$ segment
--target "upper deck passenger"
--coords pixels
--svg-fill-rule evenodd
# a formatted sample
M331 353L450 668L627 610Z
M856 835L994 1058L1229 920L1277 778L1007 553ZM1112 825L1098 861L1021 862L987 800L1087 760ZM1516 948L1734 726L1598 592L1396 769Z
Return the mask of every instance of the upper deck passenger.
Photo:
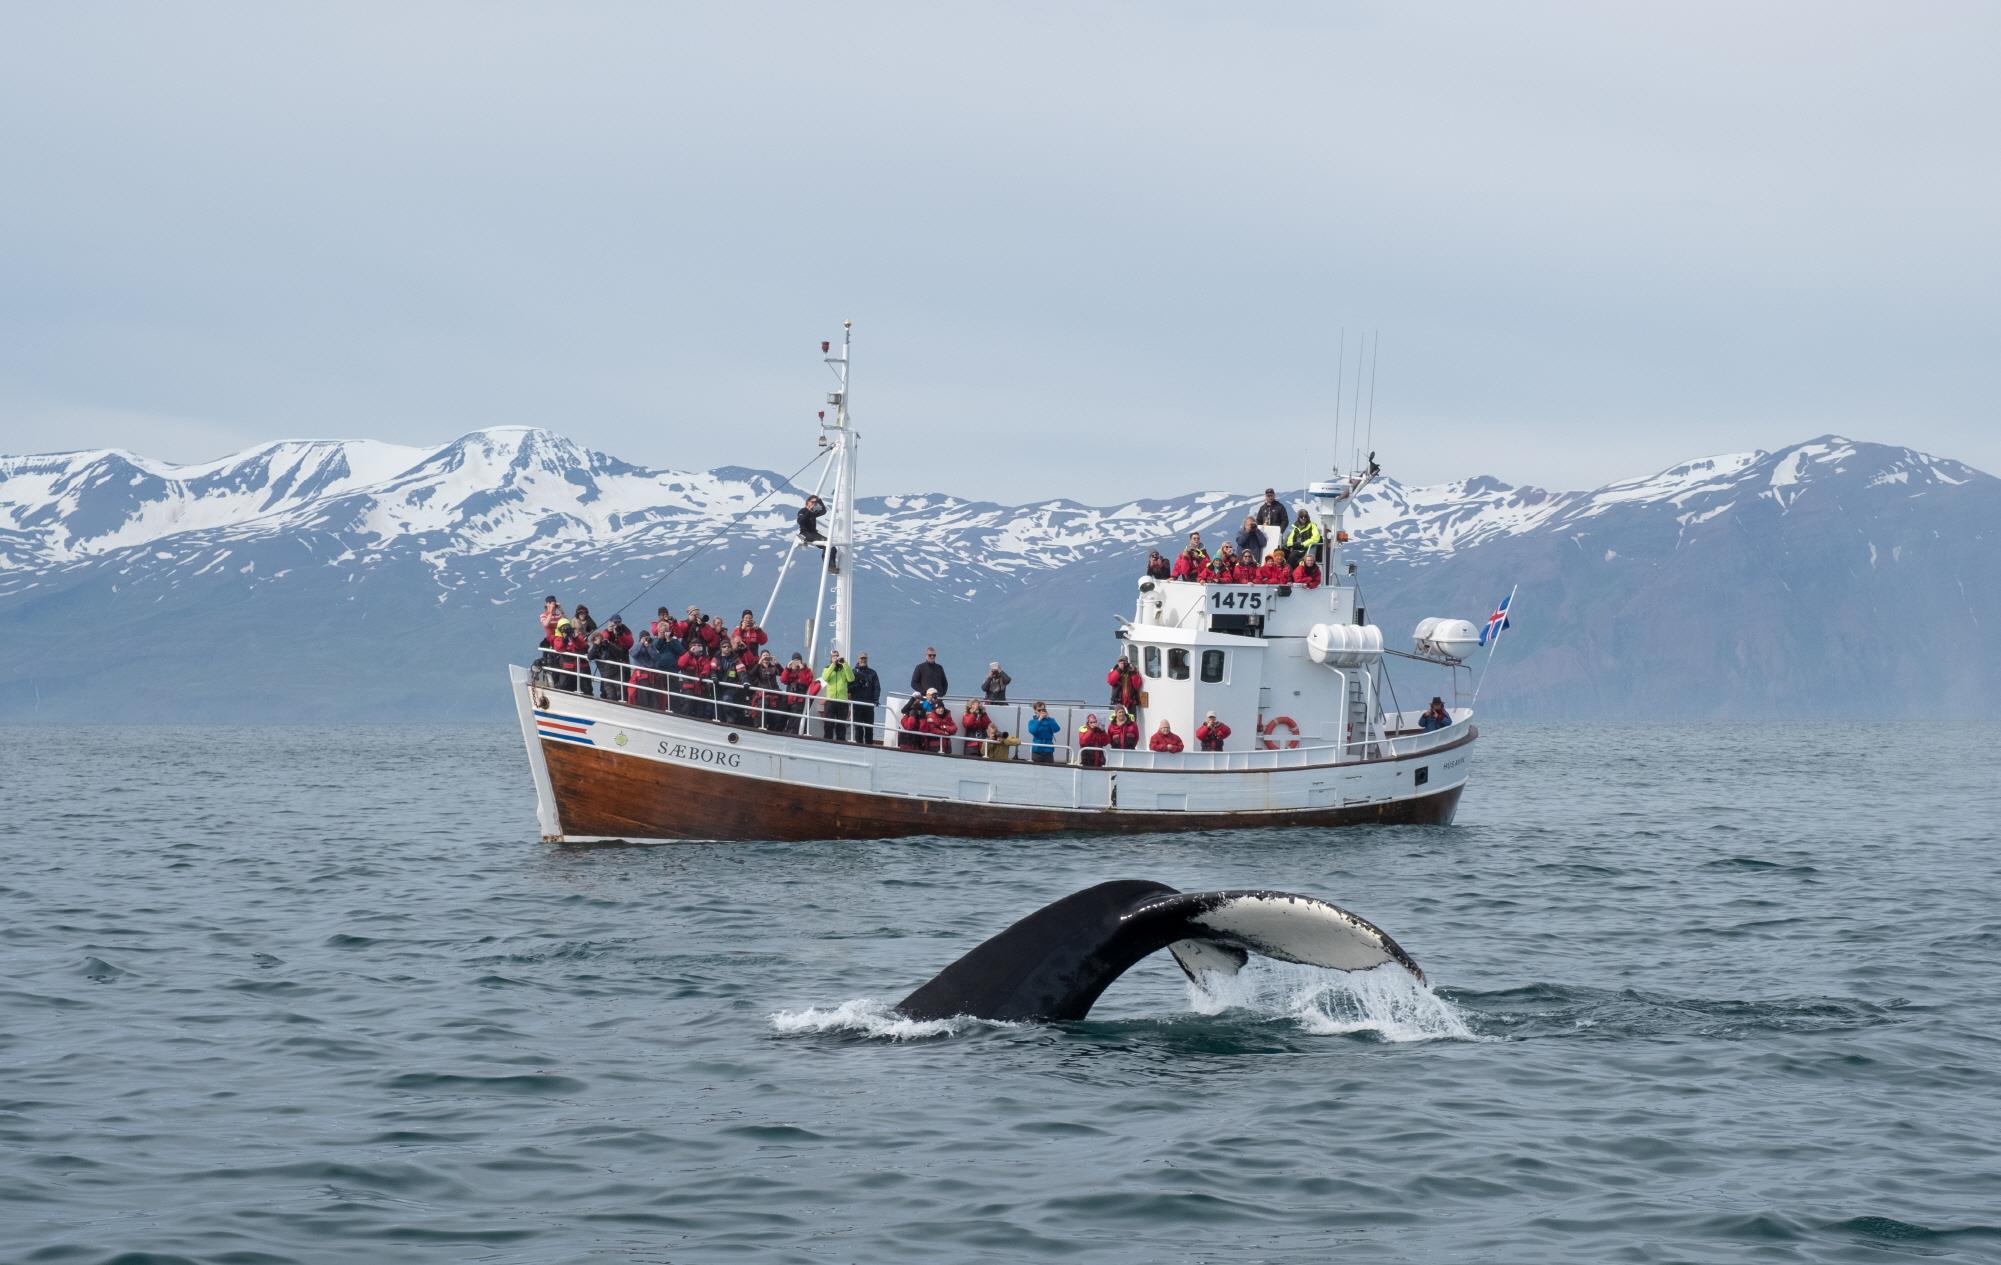
M1196 582L1201 581L1209 563L1209 554L1204 546L1199 532L1190 532L1187 546L1177 558L1172 569L1172 579Z
M1277 499L1274 489L1268 486L1264 491L1263 498L1254 515L1254 520L1257 525L1277 527L1283 531L1291 521L1286 505Z

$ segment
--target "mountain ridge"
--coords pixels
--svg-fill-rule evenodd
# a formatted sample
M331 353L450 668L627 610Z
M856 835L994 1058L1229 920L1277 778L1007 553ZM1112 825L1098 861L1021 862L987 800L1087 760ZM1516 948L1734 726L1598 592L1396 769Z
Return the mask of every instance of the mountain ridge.
M498 664L524 658L532 612L496 622L496 607L584 593L601 616L673 567L663 592L715 609L762 608L791 533L797 488L773 471L736 466L701 472L645 469L536 427L494 427L425 448L354 439L275 441L207 462L173 465L113 449L0 457L0 628L133 621L159 630L142 656L143 690L60 682L29 663L0 667L0 718L34 717L51 691L84 716L345 717L385 705L398 691L370 681L368 641L383 622L438 631L496 670L492 679L431 689L402 707L443 717L499 714ZM1524 616L1482 704L1534 715L1743 714L1755 708L1808 717L1854 712L1855 665L1872 657L1906 692L1860 714L1989 710L1998 700L1990 663L2001 648L2001 480L1948 458L1826 434L1779 450L1710 455L1585 491L1554 491L1480 475L1423 487L1384 477L1362 491L1349 517L1350 551L1392 646L1425 614L1479 617L1519 578ZM930 641L962 662L1065 660L1044 670L1050 691L1090 696L1148 546L1170 548L1190 530L1232 533L1254 498L1207 489L1096 506L1058 496L1013 506L937 492L891 492L858 501L864 646L874 631L893 660ZM314 676L358 680L341 705L267 662L217 671L179 627L212 614L325 629L323 643L290 642L288 653ZM1702 708L1659 680L1652 664L1719 686ZM804 628L800 599L779 604L774 629ZM1722 603L1733 607L1722 620L1690 618ZM715 528L741 514L737 530L714 541Z

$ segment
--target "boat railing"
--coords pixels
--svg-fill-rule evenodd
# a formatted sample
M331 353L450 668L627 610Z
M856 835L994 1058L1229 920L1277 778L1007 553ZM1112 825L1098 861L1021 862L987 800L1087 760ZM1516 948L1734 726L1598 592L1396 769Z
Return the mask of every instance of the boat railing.
M902 707L910 694L898 693L879 703L829 700L820 695L604 659L592 660L584 653L545 651L530 669L534 683L543 689L719 725L838 740L856 741L930 754L1034 761L1035 749L1026 732L1033 705L1029 702L975 700L969 696L941 696L957 727L948 735L902 729ZM1344 742L1301 742L1298 746L1252 747L1214 752L1197 750L1193 735L1179 735L1187 748L1180 752L1156 752L1149 748L1081 747L1073 740L1086 715L1108 717L1110 708L1075 700L1043 700L1048 713L1060 725L1044 763L1107 769L1245 771L1330 765L1381 756L1401 757L1448 744L1462 736L1471 711L1456 711L1453 725L1429 732L1390 733ZM991 720L986 737L968 737L962 730L966 703L979 701ZM1000 733L1012 739L1003 756L989 756ZM561 704L550 698L544 709L555 711Z

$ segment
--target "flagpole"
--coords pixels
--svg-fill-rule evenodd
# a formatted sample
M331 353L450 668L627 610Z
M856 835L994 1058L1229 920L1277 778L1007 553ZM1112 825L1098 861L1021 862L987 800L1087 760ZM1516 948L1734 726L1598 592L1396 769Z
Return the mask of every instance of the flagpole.
M1484 683L1484 679L1491 664L1501 636L1512 617L1512 602L1518 590L1518 584L1512 587L1504 606L1505 616L1500 624L1496 626L1494 636L1488 647L1489 653L1488 658L1483 664L1471 701L1476 703Z

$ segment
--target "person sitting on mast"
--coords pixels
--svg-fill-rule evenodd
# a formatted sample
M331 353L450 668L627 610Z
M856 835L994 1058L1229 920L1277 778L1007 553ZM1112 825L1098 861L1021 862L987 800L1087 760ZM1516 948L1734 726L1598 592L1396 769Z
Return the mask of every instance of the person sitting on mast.
M1151 579L1162 580L1170 578L1172 574L1172 564L1162 555L1158 549L1152 549L1144 573Z
M1107 730L1109 745L1112 749L1125 750L1135 750L1138 744L1139 726L1123 706L1114 706Z
M1324 538L1319 525L1313 522L1308 511L1303 507L1296 512L1294 523L1285 536L1284 545L1288 560L1296 565L1304 557L1310 553L1316 553Z
M1107 676L1107 682L1111 689L1110 702L1112 706L1138 709L1141 701L1141 679L1130 659L1120 656Z
M827 507L818 495L809 495L804 505L797 511L796 518L801 543L826 551L826 570L832 574L838 574L837 551L830 546L818 526L818 520L827 513Z
M1165 753L1179 753L1183 751L1183 742L1172 730L1169 722L1163 718L1151 739L1149 745L1151 751Z
M1217 752L1222 750L1224 741L1230 736L1232 731L1228 725L1218 720L1214 710L1206 712L1204 724L1195 730L1195 737L1201 751Z
M1188 545L1177 558L1172 568L1171 578L1177 580L1200 582L1209 562L1209 556L1204 546L1199 532L1190 532L1188 540Z
M1278 550L1273 550L1258 571L1257 583L1269 585L1285 585L1292 581L1292 569L1286 564L1283 553Z
M966 704L959 723L965 739L965 755L976 758L985 756L986 739L992 731L992 719L981 700L971 699Z
M1310 590L1317 588L1322 582L1322 573L1317 559L1310 556L1302 560L1292 573L1292 582Z
M1096 713L1089 714L1075 736L1079 751L1079 762L1083 767L1098 768L1105 764L1104 750L1110 743L1109 732L1100 725Z

